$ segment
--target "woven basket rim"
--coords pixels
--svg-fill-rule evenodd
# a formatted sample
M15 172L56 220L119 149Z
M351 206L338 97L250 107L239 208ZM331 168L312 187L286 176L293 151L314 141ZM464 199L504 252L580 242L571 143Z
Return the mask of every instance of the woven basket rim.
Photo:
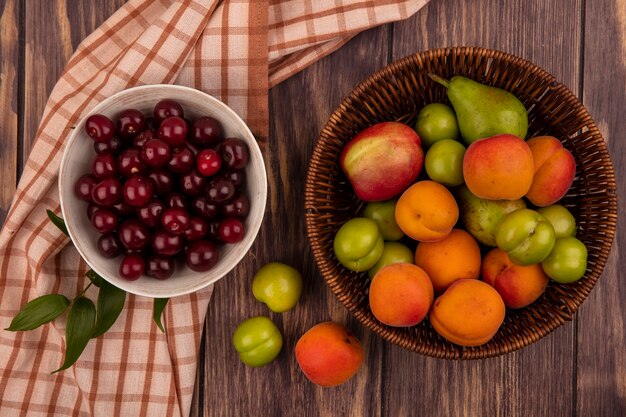
M437 358L450 359L477 359L498 356L520 349L540 339L571 319L577 310L595 285L604 268L613 243L617 224L617 189L614 170L605 140L587 110L570 89L541 67L523 58L501 51L481 47L461 46L432 49L408 55L393 62L378 70L362 81L347 95L335 109L324 126L316 142L307 170L305 192L305 209L306 231L316 264L325 281L335 296L357 319L361 324L385 339L402 347ZM606 165L607 186L605 191L610 209L608 213L609 220L606 225L606 233L609 237L608 243L604 242L601 250L607 255L600 259L601 265L595 265L588 284L582 288L580 296L573 299L567 306L569 311L555 312L556 318L545 330L514 344L510 343L498 348L485 351L460 348L452 353L443 350L439 347L426 347L414 344L390 333L389 328L376 321L368 322L355 303L346 302L342 296L340 283L330 271L332 261L324 258L323 251L317 241L314 219L315 210L314 197L315 167L321 160L322 148L330 139L331 134L342 118L369 88L376 85L379 80L389 77L410 64L417 64L442 55L447 57L460 55L467 56L479 55L485 58L497 58L517 66L523 66L529 72L547 81L552 89L562 94L568 106L573 106L577 119L584 121L592 136L599 146L599 157Z

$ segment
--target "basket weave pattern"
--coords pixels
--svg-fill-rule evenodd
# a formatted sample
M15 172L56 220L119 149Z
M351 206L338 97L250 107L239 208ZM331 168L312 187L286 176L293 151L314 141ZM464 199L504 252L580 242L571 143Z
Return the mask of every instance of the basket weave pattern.
M617 204L615 176L606 145L592 118L571 91L544 70L525 60L502 52L480 48L460 47L431 50L408 56L380 70L358 85L331 115L319 138L310 161L306 180L305 199L307 234L316 262L325 281L339 300L364 325L382 337L407 349L437 358L458 359L476 359L496 356L519 349L538 340L572 318L599 278L607 260L615 233L617 218ZM529 307L518 310L507 310L506 318L496 336L484 346L465 348L450 343L437 334L427 320L412 328L394 328L380 323L371 313L368 301L368 274L349 271L338 262L333 253L333 237L341 225L362 212L363 203L357 199L339 165L339 156L345 144L360 131L373 124L385 121L401 121L413 126L418 111L430 102L447 102L445 89L428 78L427 74L432 72L448 79L454 75L462 75L482 83L505 89L517 96L529 111L529 136L548 135L556 136L575 157L577 169L576 178L566 197L560 202L575 215L578 228L577 237L585 243L589 251L588 268L584 278L573 284L561 285L551 281L544 295Z

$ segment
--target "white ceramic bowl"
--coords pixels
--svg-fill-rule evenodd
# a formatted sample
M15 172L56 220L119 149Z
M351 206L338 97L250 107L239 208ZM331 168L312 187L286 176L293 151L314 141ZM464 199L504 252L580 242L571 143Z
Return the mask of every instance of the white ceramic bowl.
M248 251L256 237L264 216L267 193L267 177L263 158L255 138L244 122L231 108L212 96L191 88L173 85L147 85L124 90L104 100L95 107L90 114L100 113L113 119L125 108L135 108L147 115L152 114L154 105L159 101L167 98L174 99L182 105L186 117L193 119L202 116L213 116L222 123L225 137L238 137L248 144L250 159L246 167L246 190L251 205L249 214L244 224L245 237L240 243L221 245L219 262L208 272L194 272L187 267L179 264L173 276L163 281L144 276L135 281L122 279L118 273L121 256L113 259L104 258L97 249L97 241L100 235L92 226L86 214L87 203L77 198L73 191L75 183L80 176L90 172L95 153L93 143L84 130L85 118L76 126L65 148L60 168L59 185L61 208L71 240L82 257L92 269L112 284L131 293L155 298L170 297L194 292L217 281L234 268Z

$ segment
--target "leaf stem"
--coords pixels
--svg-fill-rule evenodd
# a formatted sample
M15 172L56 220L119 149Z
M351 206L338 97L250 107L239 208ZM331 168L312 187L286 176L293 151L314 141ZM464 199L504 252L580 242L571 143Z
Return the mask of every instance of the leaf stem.
M434 81L442 85L446 88L449 88L449 81L442 77L438 75L433 73L429 73L428 76L430 78Z

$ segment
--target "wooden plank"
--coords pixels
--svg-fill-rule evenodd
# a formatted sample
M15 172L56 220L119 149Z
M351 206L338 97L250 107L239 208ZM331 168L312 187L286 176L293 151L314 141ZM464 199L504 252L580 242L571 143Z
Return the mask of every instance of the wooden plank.
M19 96L20 90L18 86L20 69L19 54L20 45L19 38L19 23L21 3L15 0L0 0L1 15L0 20L0 136L0 176L2 180L0 184L0 226L3 224L15 191L16 183L18 145L18 128Z
M626 259L620 255L620 249L626 247L624 208L626 192L626 150L624 116L623 104L626 99L626 3L622 0L585 1L583 102L595 121L608 143L618 182L618 193L620 212L617 237L603 275L588 298L580 308L578 316L578 357L576 399L577 416L620 417L626 415L626 311L623 307L626 294L623 284L623 272L626 265Z
M395 346L388 348L384 368L384 409L387 416L411 416L418 410L421 415L456 416L462 415L527 416L534 415L569 416L573 415L575 364L575 323L568 323L532 345L514 353L486 360L461 362L437 360L412 353ZM393 52L394 59L422 50L445 46L476 45L503 50L523 57L540 65L576 91L579 79L581 3L562 0L520 2L509 0L489 0L480 4L459 0L440 0L432 2L414 17L394 25Z
M273 89L270 95L271 130L265 153L270 193L265 220L255 244L249 254L235 270L217 284L207 317L205 377L205 416L249 416L256 415L279 416L379 416L381 411L380 394L382 353L380 340L355 322L327 288L316 268L306 239L304 217L304 187L307 163L318 135L332 111L357 82L387 62L387 27L382 27L358 36L347 46ZM334 389L324 389L309 383L298 368L293 351L297 339L313 325L329 319L345 324L356 333L367 350L367 361L352 381ZM238 323L254 315L269 315L285 335L283 351L274 363L263 368L252 369L240 363L231 343L231 336ZM304 287L302 298L294 310L281 314L268 314L268 308L254 300L251 290L252 277L259 267L270 261L281 261L292 265L303 273Z

